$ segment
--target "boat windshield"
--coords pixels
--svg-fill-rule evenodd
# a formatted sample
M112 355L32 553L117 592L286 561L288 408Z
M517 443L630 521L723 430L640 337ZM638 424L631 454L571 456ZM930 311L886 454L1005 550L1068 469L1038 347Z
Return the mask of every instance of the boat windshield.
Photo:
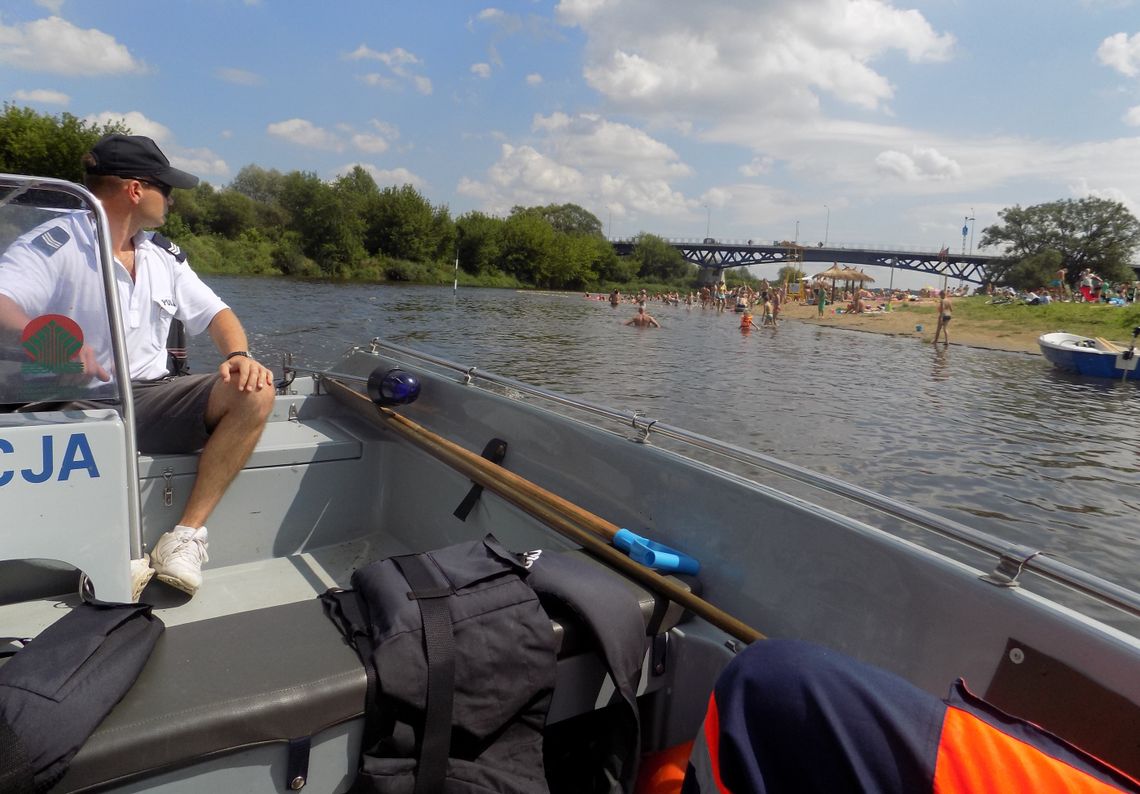
M114 406L120 397L116 380L111 328L100 261L95 216L80 190L74 186L0 178L0 410L53 410L78 400L98 400Z

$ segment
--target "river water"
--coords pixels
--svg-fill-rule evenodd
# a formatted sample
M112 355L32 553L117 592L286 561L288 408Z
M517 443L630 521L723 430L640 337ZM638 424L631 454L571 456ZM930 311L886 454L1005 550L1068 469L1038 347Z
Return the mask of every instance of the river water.
M330 366L347 348L379 336L469 365L620 409L639 410L656 419L775 456L891 496L1008 540L1046 550L1063 560L1135 589L1140 559L1140 391L1139 385L1081 380L1053 371L1040 357L952 346L943 350L913 339L826 328L794 322L741 334L735 314L650 305L662 329L639 329L623 326L634 310L583 297L495 290L304 283L285 280L215 277L205 279L241 316L256 355L279 372L282 352L313 366ZM217 357L197 339L191 350L200 371Z

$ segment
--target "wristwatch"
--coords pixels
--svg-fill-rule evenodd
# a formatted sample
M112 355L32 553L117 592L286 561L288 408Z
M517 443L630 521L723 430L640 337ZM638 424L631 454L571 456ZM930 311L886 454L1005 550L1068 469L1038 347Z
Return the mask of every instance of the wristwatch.
M234 351L228 354L225 358L226 362L227 361L235 357L241 356L242 357L251 358L249 351L240 350L242 351Z

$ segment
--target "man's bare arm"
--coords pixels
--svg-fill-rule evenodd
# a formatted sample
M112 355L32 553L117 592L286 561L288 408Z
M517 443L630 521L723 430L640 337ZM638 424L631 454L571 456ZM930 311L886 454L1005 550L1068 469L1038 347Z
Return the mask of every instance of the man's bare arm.
M223 381L228 383L234 378L234 384L239 391L253 391L272 386L272 371L248 356L235 356L223 361L217 369ZM212 340L222 356L227 356L233 352L248 351L248 340L246 334L234 312L227 308L215 315L208 328Z

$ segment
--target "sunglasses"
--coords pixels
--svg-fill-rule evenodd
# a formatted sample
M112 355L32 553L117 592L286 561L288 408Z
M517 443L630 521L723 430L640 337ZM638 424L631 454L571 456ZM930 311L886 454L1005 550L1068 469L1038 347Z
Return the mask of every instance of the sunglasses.
M153 187L159 190L165 198L169 198L174 187L163 183L140 177L132 177L130 178Z

